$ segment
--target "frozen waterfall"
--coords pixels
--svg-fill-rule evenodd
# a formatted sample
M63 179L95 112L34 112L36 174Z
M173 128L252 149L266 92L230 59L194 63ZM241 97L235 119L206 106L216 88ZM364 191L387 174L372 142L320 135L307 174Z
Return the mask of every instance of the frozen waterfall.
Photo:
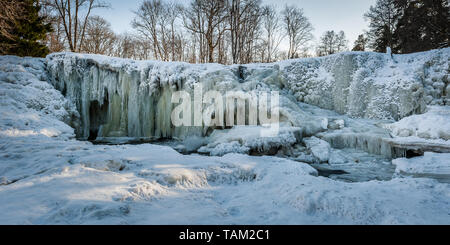
M214 89L224 94L228 91L280 91L280 118L282 125L301 128L302 137L308 137L324 131L333 123L328 118L303 111L297 104L301 102L327 109L355 118L398 120L404 117L425 112L427 105L449 105L449 60L450 48L421 53L391 56L379 53L363 52L347 52L325 57L289 60L271 64L256 64L227 66L216 64L205 64L169 63L153 61L137 61L93 55L66 53L53 54L47 57L47 68L49 80L67 98L74 103L80 115L79 120L71 122L79 139L95 139L99 137L127 137L157 139L164 138L184 138L195 135L202 136L208 135L215 129L206 127L174 127L171 122L171 112L175 105L171 103L172 93L182 90L193 92L195 84L203 84L204 91ZM380 137L361 134L339 135L323 135L323 139L338 147L351 147L370 148L373 153L388 155L392 152L381 138L390 136L382 132Z

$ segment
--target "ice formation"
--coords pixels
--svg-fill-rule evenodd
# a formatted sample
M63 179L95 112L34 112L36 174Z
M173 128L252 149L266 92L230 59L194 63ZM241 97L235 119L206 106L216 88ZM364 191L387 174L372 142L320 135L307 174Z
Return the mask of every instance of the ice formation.
M10 56L6 56L0 59L0 80L2 84L0 91L1 98L0 103L4 109L0 111L1 115L0 136L9 137L17 137L43 135L50 137L62 137L69 138L74 137L72 128L66 125L70 123L76 125L79 119L79 115L75 107L70 101L66 99L47 82L47 75L45 71L45 59L21 58Z
M200 148L198 152L205 153L209 153L215 156L222 156L229 153L249 153L253 155L274 155L283 148L291 146L298 142L301 138L301 129L293 127L282 127L277 135L273 137L261 137L261 133L262 127L258 126L236 126L229 130L215 130L208 139L208 144Z
M328 162L330 158L331 147L329 143L323 140L319 139L315 137L311 137L303 140L308 150L310 150L312 155L316 158L319 163Z
M241 66L224 66L216 64L202 65L194 65L183 63L168 63L152 61L134 61L99 56L68 53L52 54L47 58L49 79L51 83L76 105L81 117L81 125L74 125L78 138L115 137L143 137L166 138L176 137L183 138L191 135L204 136L210 133L212 129L205 128L173 127L170 120L170 114L174 106L171 102L171 96L174 91L184 90L192 91L195 84L202 83L205 91L214 89L224 93L231 90L252 91L265 91L278 90L283 92L280 111L282 121L296 127L303 127L306 134L313 135L320 131L320 118L314 120L298 111L296 102L303 102L353 117L379 119L399 119L411 115L425 112L427 105L448 105L448 77L450 48L414 54L390 56L386 54L364 52L348 52L320 58L290 60L272 64L253 64Z

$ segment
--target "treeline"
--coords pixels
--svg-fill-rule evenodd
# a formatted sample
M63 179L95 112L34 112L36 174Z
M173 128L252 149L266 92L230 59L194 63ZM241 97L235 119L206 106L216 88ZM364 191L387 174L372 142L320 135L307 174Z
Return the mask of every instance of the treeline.
M176 1L146 0L134 11L135 16L131 24L133 29L130 33L116 34L106 20L95 14L96 9L111 7L107 3L99 0L0 0L0 46L2 54L13 54L23 56L44 56L49 52L67 51L100 54L125 58L140 59L153 59L165 61L183 61L193 63L208 63L237 64L257 62L268 62L315 55L322 56L349 50L348 41L344 32L331 30L326 32L313 43L313 26L301 8L287 5L279 11L275 6L262 5L261 0L192 0L186 5L179 5ZM407 53L445 47L449 47L449 9L448 0L378 0L364 16L369 23L369 30L358 37L353 46L352 51L372 50L384 53L389 46L395 53ZM280 49L282 44L286 46L285 50Z
M142 2L138 9L134 11L135 16L131 24L133 32L118 35L113 32L109 23L102 18L91 14L95 8L104 8L109 6L97 0L82 1L58 0L48 0L43 2L45 14L52 19L53 30L48 41L48 45L53 53L67 49L74 52L95 53L134 59L153 59L165 61L182 61L194 63L210 63L214 62L223 64L261 62L270 62L282 59L301 57L308 55L308 46L313 37L312 33L313 29L312 24L305 16L302 9L292 6L286 6L282 11L278 12L275 7L262 5L261 0L193 0L187 5L179 5L176 1L148 0ZM280 44L284 39L289 45L289 49L284 52L280 52Z

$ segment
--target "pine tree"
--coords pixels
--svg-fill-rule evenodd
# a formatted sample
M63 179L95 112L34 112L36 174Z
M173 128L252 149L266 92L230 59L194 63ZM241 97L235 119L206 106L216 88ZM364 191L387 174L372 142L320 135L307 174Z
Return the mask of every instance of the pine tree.
M367 43L367 39L365 38L363 34L359 35L356 41L355 40L354 46L352 50L353 51L365 51Z
M45 24L44 21L45 18L39 15L40 7L38 0L22 0L23 4L23 15L18 18L14 22L14 28L11 30L12 38L7 38L3 36L0 36L0 43L5 43L8 48L3 52L11 55L24 56L43 57L48 54L49 51L45 44L43 44L39 41L45 40L46 36L51 30L50 24Z
M402 12L402 15L398 22L394 37L398 43L395 51L402 53L407 53L424 51L432 49L447 47L449 46L449 38L450 34L449 29L449 13L450 9L448 4L448 0L429 0L425 1L415 0L396 0L396 5L397 11Z

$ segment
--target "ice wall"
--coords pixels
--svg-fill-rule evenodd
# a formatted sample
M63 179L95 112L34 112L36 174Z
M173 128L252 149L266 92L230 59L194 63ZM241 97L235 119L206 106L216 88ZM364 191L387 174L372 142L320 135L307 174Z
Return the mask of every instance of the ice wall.
M202 83L205 91L212 89L223 91L227 91L237 86L240 82L236 77L235 71L238 67L230 68L215 64L207 65L191 65L184 63L140 62L99 56L68 53L52 54L47 58L48 64L47 68L50 82L68 98L76 104L81 116L81 125L75 127L78 138L93 139L97 137L130 137L163 138L182 137L188 135L198 135L203 136L209 128L184 127L174 128L171 122L171 113L175 105L171 103L172 92L182 90L192 92L195 84Z
M364 52L347 52L321 58L300 59L282 62L282 71L286 86L291 90L299 101L333 110L353 117L379 119L391 119L398 120L406 116L425 112L426 106L431 104L436 105L449 105L449 62L450 48L414 54L391 56L387 54Z
M171 113L174 106L171 102L172 93L182 89L192 93L195 84L202 83L205 90L214 89L224 93L231 90L254 91L281 90L281 120L289 126L302 127L305 135L313 135L323 130L321 126L323 119L303 112L296 106L297 101L315 105L357 118L390 119L397 120L410 115L424 112L427 105L449 105L449 60L450 48L414 54L390 56L386 54L363 52L348 52L320 58L297 59L270 64L259 64L224 66L216 64L195 65L184 63L168 63L152 61L135 61L101 56L66 53L53 54L47 57L49 81L68 98L75 103L81 116L81 123L74 126L78 137L88 139L98 137L139 137L160 138L183 137L187 135L203 136L212 131L208 127L201 128L189 127L173 128L171 121Z

